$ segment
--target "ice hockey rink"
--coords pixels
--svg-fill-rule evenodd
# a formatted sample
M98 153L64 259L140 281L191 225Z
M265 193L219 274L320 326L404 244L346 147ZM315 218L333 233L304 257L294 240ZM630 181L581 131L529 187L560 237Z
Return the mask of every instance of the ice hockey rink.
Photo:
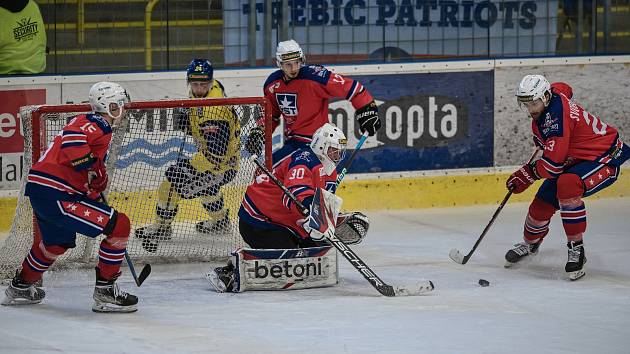
M467 254L496 208L496 204L462 208L369 212L372 222L368 239L353 248L382 279L393 285L405 285L420 280L432 280L437 288L424 296L387 298L381 296L340 256L340 283L337 287L279 292L249 292L238 294L219 294L211 292L203 275L213 264L155 265L152 274L140 288L135 287L126 269L120 285L140 297L139 312L132 314L97 314L90 311L94 272L86 269L53 272L46 277L47 299L40 305L21 307L0 307L0 353L395 353L630 353L630 268L627 261L630 256L630 199L587 200L588 226L585 242L587 261L587 276L576 282L568 281L564 270L567 254L561 222L554 218L551 231L538 255L516 268L503 269L503 257L506 250L521 239L522 225L528 205L521 203L508 204L467 265L456 264L447 256L451 247ZM478 286L479 278L488 279L490 287Z

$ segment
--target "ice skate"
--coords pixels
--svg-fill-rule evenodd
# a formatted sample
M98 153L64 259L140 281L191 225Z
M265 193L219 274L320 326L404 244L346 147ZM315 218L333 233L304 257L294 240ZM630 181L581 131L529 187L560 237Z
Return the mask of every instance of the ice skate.
M170 224L163 224L157 223L136 229L135 234L137 238L142 239L142 247L147 251L151 253L155 253L157 251L159 242L164 241L170 240L172 237L172 228Z
M507 252L505 256L506 262L504 266L506 269L511 267L522 259L527 256L536 254L540 245L543 240L539 240L538 242L531 244L525 242L521 242L514 245L514 247Z
M209 271L206 276L214 290L220 293L229 292L233 290L234 282L234 267L231 261L228 261L227 266L222 267L218 267L214 269Z
M565 267L565 270L568 274L571 281L577 280L581 278L585 275L585 270L584 265L586 262L585 251L583 245L583 241L575 241L567 243L568 251L568 260Z
M172 228L170 224L165 224L157 223L136 229L135 234L136 237L142 239L165 240L170 240L172 237Z
M5 291L6 298L0 303L7 306L18 305L39 304L45 297L45 292L41 287L41 282L29 284L22 281L19 275L19 271L16 271L16 274Z
M206 234L213 234L225 232L229 229L231 225L227 213L224 217L216 221L210 220L206 220L196 223L196 230L201 233Z
M120 273L119 273L110 280L103 279L100 275L100 271L96 267L96 283L93 295L94 302L92 308L93 312L99 312L104 313L115 312L128 313L137 311L138 298L119 289L116 281Z

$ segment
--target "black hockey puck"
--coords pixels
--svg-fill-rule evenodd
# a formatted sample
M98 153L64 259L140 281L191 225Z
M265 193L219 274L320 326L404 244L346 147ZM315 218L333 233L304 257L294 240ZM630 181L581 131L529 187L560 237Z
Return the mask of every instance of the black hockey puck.
M490 282L484 279L479 279L479 281L478 282L480 286L485 287L489 286Z

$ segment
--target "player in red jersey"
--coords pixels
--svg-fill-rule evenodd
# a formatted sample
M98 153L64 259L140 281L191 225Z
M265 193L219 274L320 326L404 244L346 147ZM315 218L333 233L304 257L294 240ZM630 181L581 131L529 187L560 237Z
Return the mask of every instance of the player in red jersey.
M308 146L315 131L329 121L328 114L329 99L336 98L342 98L348 100L356 110L355 116L360 126L361 133L366 132L372 137L381 126L376 104L372 96L362 84L350 78L332 72L320 65L306 65L304 52L294 39L278 43L276 54L276 63L280 69L271 74L264 83L263 94L271 101L273 125L274 130L280 123L280 116L284 118L284 146L273 153L273 163L275 167L290 155L300 148ZM262 146L263 128L259 128L252 131L245 147L253 154L259 154Z
M614 183L620 172L620 165L630 158L630 148L620 140L618 131L587 111L572 100L572 88L564 83L550 84L543 75L527 75L522 79L516 92L518 103L532 118L532 128L535 144L544 151L541 159L523 166L509 177L506 184L507 188L515 193L521 193L538 179L545 179L530 206L524 227L524 242L518 244L506 253L506 266L510 266L526 256L537 252L540 245L549 230L549 221L556 211L560 210L564 229L567 237L568 259L565 268L571 280L576 280L585 275L584 266L586 260L583 242L583 235L586 229L586 210L582 198L592 195Z
M135 312L138 298L120 290L115 282L120 275L120 266L124 257L130 230L130 220L124 213L118 212L100 200L101 194L107 187L108 179L105 163L112 136L112 126L124 118L124 104L130 100L128 94L119 84L108 82L98 82L92 86L89 92L89 100L93 113L76 115L58 134L38 162L33 165L28 173L25 194L29 196L41 238L36 236L33 244L7 290L4 305L40 303L46 294L39 285L44 272L67 250L76 246L76 232L94 238L101 234L107 235L100 243L99 260L96 270L96 283L93 295L94 301L92 309L96 312Z
M314 247L325 245L324 236L319 230L312 229L307 225L312 213L305 217L293 201L264 173L259 173L246 191L239 213L239 231L244 241L253 249L292 249ZM336 165L343 159L347 142L346 137L340 129L329 123L326 123L315 132L309 147L300 148L274 168L273 174L307 209L312 210L317 189L325 190L328 198L326 204L338 212L341 199L333 195L336 190ZM354 238L350 243L359 243L365 235L370 222L367 216L356 212L340 216L337 220L337 231L339 231L340 219L348 232L342 232ZM215 289L220 292L231 291L234 281L234 264L230 261L226 267L216 268L208 274L208 278ZM359 229L350 230L354 222L360 225ZM338 216L333 215L333 221Z
M263 173L256 176L255 180L247 189L239 213L239 230L245 242L253 248L281 248L314 247L316 243L302 226L305 218L292 200L284 194L280 188ZM337 173L335 169L337 164L343 158L347 141L342 131L330 123L325 123L314 135L310 148L301 148L274 168L274 174L297 198L306 208L310 208L316 188L320 188L335 194Z

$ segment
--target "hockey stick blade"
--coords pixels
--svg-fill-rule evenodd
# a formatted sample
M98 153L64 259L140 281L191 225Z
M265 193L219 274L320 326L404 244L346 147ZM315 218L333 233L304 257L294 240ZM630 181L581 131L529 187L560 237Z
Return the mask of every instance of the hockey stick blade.
M152 269L150 264L146 264L141 271L140 274L137 279L135 279L137 286L140 287L150 274Z
M432 281L424 281L416 284L412 286L405 286L407 287L400 286L396 286L392 288L396 296L413 296L425 294L434 290L434 285Z
M463 255L459 250L455 249L451 249L449 253L449 257L454 261L457 263L462 264L466 264L469 258Z

